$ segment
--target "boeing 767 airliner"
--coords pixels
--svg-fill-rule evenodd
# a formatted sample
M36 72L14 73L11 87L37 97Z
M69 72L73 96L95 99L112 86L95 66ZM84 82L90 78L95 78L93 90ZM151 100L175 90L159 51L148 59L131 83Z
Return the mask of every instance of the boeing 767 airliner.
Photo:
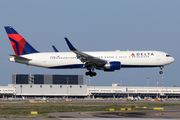
M157 67L161 68L159 73L162 74L162 69L164 66L174 62L174 58L172 57L168 54L164 52L158 51L122 51L118 50L114 51L104 51L84 52L78 51L70 42L66 37L65 40L69 48L72 52L58 52L58 50L53 46L55 52L40 52L35 49L19 34L11 27L7 26L5 29L15 53L15 55L9 55L11 56L10 61L19 63L29 65L46 68L57 69L64 69L81 68L85 68L89 71L85 73L88 76L96 76L96 72L94 72L94 69L108 71L112 71L119 70L122 68L132 68L153 67Z

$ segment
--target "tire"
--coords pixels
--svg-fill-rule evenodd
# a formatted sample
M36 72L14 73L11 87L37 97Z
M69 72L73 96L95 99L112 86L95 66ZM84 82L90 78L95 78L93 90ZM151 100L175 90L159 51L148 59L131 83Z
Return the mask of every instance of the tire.
M159 74L163 74L163 71L160 71Z

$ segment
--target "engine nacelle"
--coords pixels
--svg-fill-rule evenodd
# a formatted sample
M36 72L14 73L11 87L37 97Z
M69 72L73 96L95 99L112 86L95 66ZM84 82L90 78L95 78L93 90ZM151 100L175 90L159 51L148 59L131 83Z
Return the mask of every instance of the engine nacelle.
M104 71L109 71L120 70L121 68L121 62L113 61L114 62L110 62L104 65Z

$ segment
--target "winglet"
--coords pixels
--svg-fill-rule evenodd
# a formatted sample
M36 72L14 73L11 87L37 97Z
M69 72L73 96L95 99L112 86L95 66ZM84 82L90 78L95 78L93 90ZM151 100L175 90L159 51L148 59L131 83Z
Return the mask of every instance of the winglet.
M67 41L68 46L71 51L75 51L76 49L65 36L66 43Z
M59 52L53 44L52 46L55 52Z

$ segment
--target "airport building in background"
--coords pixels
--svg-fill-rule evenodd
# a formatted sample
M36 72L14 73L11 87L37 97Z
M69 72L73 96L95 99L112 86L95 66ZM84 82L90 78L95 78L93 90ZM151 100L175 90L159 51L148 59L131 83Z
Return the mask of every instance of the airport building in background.
M81 84L82 86L83 82L83 75L48 75L34 74L30 75L32 74L18 74L16 75L16 79L15 78L15 74L13 74L12 77L12 84L15 84L15 79L16 81L16 84L67 84L67 80L68 82L68 84L79 84L79 85Z
M85 84L83 84L83 75L39 75L17 74L16 77L12 74L12 83L7 86L0 86L0 96L1 98L10 97L18 97L16 98L29 97L33 98L38 97L59 97L66 98L64 97L83 98L87 97L96 98L100 98L98 97L107 98L119 98L131 96L135 97L139 96L139 97L143 98L147 97L156 98L157 96L162 98L179 98L180 96L180 87L137 87L121 86L118 84L112 84L112 86L89 86Z

